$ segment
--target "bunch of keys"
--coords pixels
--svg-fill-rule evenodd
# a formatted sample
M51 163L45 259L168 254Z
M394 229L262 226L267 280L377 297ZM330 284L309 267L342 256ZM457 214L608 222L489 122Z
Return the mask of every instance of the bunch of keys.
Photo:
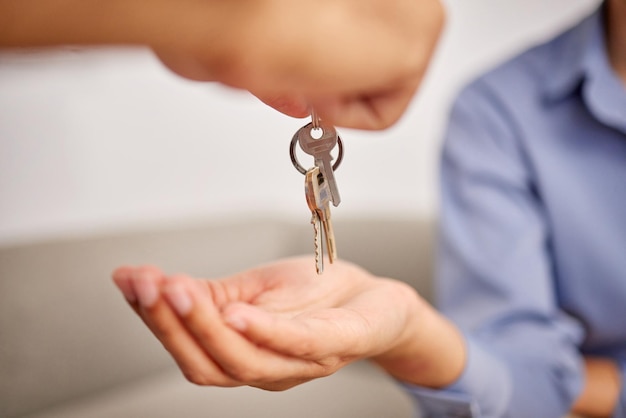
M324 123L312 112L312 122L299 129L293 136L290 146L290 154L293 165L300 172L305 175L305 194L307 203L312 214L311 222L314 230L315 254L315 261L317 274L323 274L324 262L322 239L323 234L330 263L333 263L337 256L334 234L331 220L330 207L331 201L335 207L341 202L334 175L334 171L338 168L343 157L343 145L334 127ZM296 142L304 152L314 157L314 167L307 170L302 167L297 159L295 149ZM337 145L339 153L336 162L332 164L333 159L331 152ZM316 138L312 133L321 134Z

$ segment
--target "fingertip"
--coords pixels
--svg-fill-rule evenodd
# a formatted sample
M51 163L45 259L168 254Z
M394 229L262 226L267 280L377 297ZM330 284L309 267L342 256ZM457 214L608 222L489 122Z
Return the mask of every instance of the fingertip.
M245 331L250 327L250 318L260 319L262 313L247 304L239 302L229 304L225 307L222 314L225 322L233 328L239 331Z
M159 290L156 282L161 278L160 270L158 268L151 266L143 266L132 271L132 276L129 281L138 301L140 305L146 308L152 307L157 301L159 297Z
M282 113L295 118L303 118L308 116L310 112L308 103L302 99L294 98L296 97L287 96L265 97L257 96L262 102Z
M233 328L241 332L248 331L255 333L261 330L270 329L274 326L272 316L265 311L257 308L249 304L240 302L236 302L228 305L223 309L222 314L225 322Z
M137 302L137 296L130 282L126 280L118 280L114 279L114 282L118 288L121 292L128 303L133 304Z
M125 266L120 266L115 269L112 273L112 276L113 280L127 280L131 275L133 267L129 266L123 265Z
M121 266L114 270L112 274L112 278L114 282L117 287L121 292L127 301L132 304L137 301L137 297L135 292L131 284L130 279L132 275L132 267L126 266Z
M334 101L318 107L320 116L327 121L338 127L353 129L370 130L381 130L386 128L390 125L381 122L380 115L375 114L367 104L359 100L353 100L355 101L343 102Z
M186 316L193 310L193 302L186 287L182 281L175 279L165 285L163 289L163 294L167 301L179 316Z
M321 118L339 127L367 130L383 130L394 126L403 116L415 92L415 88L411 86L403 86L396 89L369 96L326 100L312 103Z
M225 323L234 329L241 332L246 331L248 327L248 323L245 319L240 316L236 314L232 314L230 315L226 315L224 318Z

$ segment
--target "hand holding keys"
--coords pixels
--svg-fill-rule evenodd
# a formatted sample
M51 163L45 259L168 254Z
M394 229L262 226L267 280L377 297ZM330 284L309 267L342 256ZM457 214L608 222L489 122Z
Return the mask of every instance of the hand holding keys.
M333 229L331 221L330 208L330 201L335 207L341 202L333 171L340 165L343 155L343 147L340 139L333 126L324 124L312 113L312 122L299 129L292 138L290 149L291 160L297 170L305 175L305 193L307 202L312 214L311 222L314 228L316 272L321 275L323 271L323 258L322 235L323 234L330 262L333 263L337 256ZM299 163L295 154L295 143L299 143L304 152L314 157L315 166L306 171ZM338 145L339 153L336 163L332 164L333 156L329 153ZM316 138L314 133L319 133Z

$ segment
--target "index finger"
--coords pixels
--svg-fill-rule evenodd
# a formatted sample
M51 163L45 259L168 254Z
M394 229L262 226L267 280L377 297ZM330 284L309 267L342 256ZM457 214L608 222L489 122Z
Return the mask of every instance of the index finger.
M176 291L185 293L190 303L184 311L179 310L180 320L200 345L228 376L238 381L249 385L262 386L269 384L284 382L299 382L328 374L324 368L318 364L301 359L288 357L258 346L245 338L226 324L213 301L210 288L190 280L178 281ZM167 287L164 290L166 297L172 289Z

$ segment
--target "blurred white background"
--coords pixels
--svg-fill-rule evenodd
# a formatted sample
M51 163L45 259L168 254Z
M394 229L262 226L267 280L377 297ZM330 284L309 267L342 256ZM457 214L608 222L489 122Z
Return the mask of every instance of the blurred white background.
M169 73L147 50L138 49L68 50L0 53L0 246L136 228L235 218L250 215L285 217L308 224L309 216L303 193L303 177L291 166L287 148L294 132L306 122L290 118L270 109L245 92L231 90L212 84L189 82ZM568 26L595 7L597 0L448 0L449 19L446 31L424 84L405 117L393 128L383 132L340 131L346 148L345 159L336 175L343 202L333 213L336 222L345 217L362 216L416 217L435 213L437 205L437 157L447 110L456 91L477 73Z

